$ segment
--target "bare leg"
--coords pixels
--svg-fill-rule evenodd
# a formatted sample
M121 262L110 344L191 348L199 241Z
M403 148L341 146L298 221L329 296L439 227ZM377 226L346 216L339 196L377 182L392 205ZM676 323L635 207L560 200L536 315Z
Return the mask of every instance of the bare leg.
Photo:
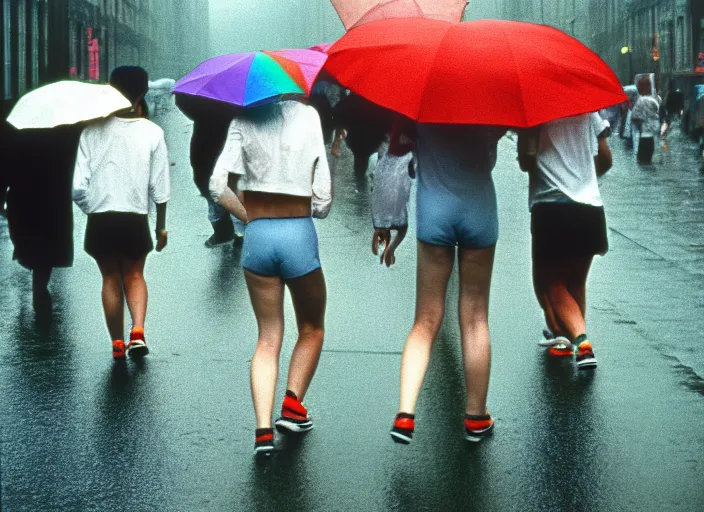
M53 269L50 267L39 268L33 269L32 274L32 279L33 293L35 296L39 294L46 294L48 291L48 286L51 276Z
M546 325L552 332L556 336L561 335L561 329L559 324L556 319L547 295L547 287L545 282L544 269L542 265L538 264L534 261L533 264L533 282L535 295L544 314Z
M284 283L280 278L259 276L245 270L245 276L254 312L257 319L259 333L257 346L251 364L251 387L256 419L256 428L271 428L275 389L278 376L279 358L283 339L284 317L283 309Z
M414 414L419 393L428 367L433 343L442 323L448 281L453 268L455 252L454 247L442 247L418 242L416 298L416 308L414 324L405 345L401 363L400 396L399 412Z
M146 257L139 260L127 260L122 262L122 275L127 304L132 318L132 328L144 328L145 319L148 299L148 292L146 283L143 274Z
M553 264L549 266L545 265L544 269L546 278L548 299L550 305L555 314L556 320L562 328L564 333L572 340L578 336L586 332L585 320L578 300L570 293L569 285L573 280L572 274L574 273L572 260Z
M121 269L118 261L113 258L108 258L97 262L103 279L102 294L102 299L107 327L112 340L124 340L124 298Z
M296 315L298 330L298 339L291 358L289 372L287 388L295 393L299 400L303 400L316 370L322 349L324 337L324 323L326 304L326 282L321 268L312 273L286 282L290 291Z
M491 363L491 353L488 314L490 289L495 251L495 247L479 250L459 250L460 287L459 313L467 394L467 415L485 415Z
M41 267L32 270L32 282L33 304L35 311L41 314L44 313L50 313L51 309L51 296L48 290L48 286L52 272L52 267Z
M573 269L568 285L570 292L579 305L582 315L586 322L586 282L593 258L591 257L574 260Z

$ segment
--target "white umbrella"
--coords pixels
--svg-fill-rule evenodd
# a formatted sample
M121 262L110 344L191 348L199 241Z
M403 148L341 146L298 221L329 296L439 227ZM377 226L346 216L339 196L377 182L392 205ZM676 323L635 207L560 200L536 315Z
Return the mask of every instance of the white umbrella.
M76 81L61 81L38 88L21 97L6 120L18 129L28 129L51 128L61 125L68 125L99 118L106 117L115 112L131 107L130 103L121 93L111 86L85 83Z

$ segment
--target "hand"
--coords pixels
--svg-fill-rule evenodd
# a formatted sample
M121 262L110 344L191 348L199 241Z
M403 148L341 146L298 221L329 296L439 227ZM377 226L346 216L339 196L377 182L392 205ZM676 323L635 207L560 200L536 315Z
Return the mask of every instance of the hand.
M168 240L168 232L165 230L157 230L156 233L157 242L156 247L156 252L160 252L166 247Z
M380 264L383 264L385 257L387 251L390 245L391 241L391 231L388 229L376 229L373 236L372 247L372 251L375 256L379 256L380 251L380 247L383 247L380 260Z
M375 230L372 249L375 255L379 255L379 251L380 245L385 245L380 257L380 264L385 264L387 268L395 264L395 250L405 238L408 228L407 226L402 226L397 229L395 229L396 233L392 240L390 229L379 229Z

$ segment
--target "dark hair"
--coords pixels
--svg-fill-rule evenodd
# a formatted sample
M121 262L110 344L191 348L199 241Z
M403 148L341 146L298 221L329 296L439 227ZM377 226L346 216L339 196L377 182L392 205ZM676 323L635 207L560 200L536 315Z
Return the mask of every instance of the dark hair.
M110 77L110 84L119 91L133 104L142 98L148 91L148 74L143 68L136 66L121 66L113 70Z

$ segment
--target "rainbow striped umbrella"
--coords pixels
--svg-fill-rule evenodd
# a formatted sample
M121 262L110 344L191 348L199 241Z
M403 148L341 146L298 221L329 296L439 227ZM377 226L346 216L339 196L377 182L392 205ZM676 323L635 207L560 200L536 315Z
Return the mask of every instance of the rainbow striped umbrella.
M293 49L289 50L249 52L224 55L207 60L177 82L174 88L174 93L203 97L244 107L255 106L277 101L282 98L300 96L308 96L315 80L327 59L327 55L313 50Z

